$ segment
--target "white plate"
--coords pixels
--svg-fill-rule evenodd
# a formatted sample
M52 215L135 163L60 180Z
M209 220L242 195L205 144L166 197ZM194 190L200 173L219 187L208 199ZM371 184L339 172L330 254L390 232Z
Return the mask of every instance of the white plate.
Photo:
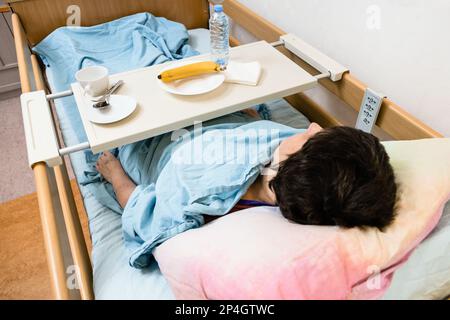
M168 83L164 83L164 82L158 79L157 80L161 88L165 90L170 93L180 95L197 95L207 93L216 89L222 85L225 80L225 76L221 71L216 73L206 74L191 78L176 81ZM172 63L167 67L160 72L162 72L177 67L194 63L201 61L185 61L178 63Z
M122 95L111 95L110 100L110 106L103 109L97 109L91 106L88 107L88 111L87 113L89 121L99 124L107 124L117 122L126 118L134 112L137 106L137 103L135 99L131 97Z

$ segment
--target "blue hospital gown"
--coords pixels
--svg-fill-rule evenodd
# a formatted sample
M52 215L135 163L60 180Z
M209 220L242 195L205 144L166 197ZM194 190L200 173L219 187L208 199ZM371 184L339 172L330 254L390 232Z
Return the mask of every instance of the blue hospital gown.
M251 123L223 123L186 131L164 149L156 166L150 170L148 184L140 184L131 196L124 210L122 217L123 231L125 244L130 253L130 265L137 268L146 268L152 260L152 252L155 247L174 236L190 229L197 228L204 224L203 215L222 216L229 212L258 177L266 165L270 163L274 152L281 141L304 130L295 129L269 121L258 121ZM131 158L126 158L126 147L121 157L125 170L130 173L128 161L135 161ZM142 179L142 175L136 170L132 170L130 175Z

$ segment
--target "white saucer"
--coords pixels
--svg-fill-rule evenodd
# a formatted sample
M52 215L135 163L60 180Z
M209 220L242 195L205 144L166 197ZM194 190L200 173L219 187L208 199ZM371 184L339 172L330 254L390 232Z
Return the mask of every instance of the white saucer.
M97 109L91 106L88 109L87 115L89 120L94 123L101 124L107 124L117 122L126 118L134 112L137 106L137 103L135 99L131 97L122 95L111 95L110 100L110 105L103 109Z
M203 94L207 93L216 89L223 84L225 80L225 76L223 72L218 72L216 73L206 74L191 78L176 81L168 83L164 83L164 82L158 79L157 80L161 88L165 90L170 93L180 95L196 95ZM177 67L194 63L201 61L185 61L178 63L171 63L168 67L164 68L161 72Z

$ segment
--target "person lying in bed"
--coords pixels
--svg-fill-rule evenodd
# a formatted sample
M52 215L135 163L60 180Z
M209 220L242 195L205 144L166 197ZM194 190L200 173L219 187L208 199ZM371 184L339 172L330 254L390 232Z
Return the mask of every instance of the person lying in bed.
M346 127L323 129L318 124L311 124L307 130L299 130L269 121L257 121L252 123L231 125L224 124L203 128L196 133L188 132L168 146L160 161L162 169L156 183L146 186L138 186L129 178L121 164L111 153L105 152L98 161L97 170L112 184L119 202L124 209L122 218L125 243L131 251L130 264L141 269L150 263L152 250L159 244L181 232L198 227L216 218L238 210L256 206L279 206L284 217L296 223L311 225L336 225L344 227L374 227L383 229L393 221L397 190L394 173L385 150L376 137L358 130Z

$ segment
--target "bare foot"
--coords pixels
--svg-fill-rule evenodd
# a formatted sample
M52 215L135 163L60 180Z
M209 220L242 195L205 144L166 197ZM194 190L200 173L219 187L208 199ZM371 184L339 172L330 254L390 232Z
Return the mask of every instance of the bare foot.
M106 151L101 155L96 164L96 168L107 181L112 184L114 180L121 179L126 174L121 165L120 161L115 157L108 151Z
M131 194L135 190L136 186L127 175L118 159L114 157L109 151L103 153L97 161L96 168L100 173L108 182L112 184L117 197L117 199L122 207L123 208L125 207Z

